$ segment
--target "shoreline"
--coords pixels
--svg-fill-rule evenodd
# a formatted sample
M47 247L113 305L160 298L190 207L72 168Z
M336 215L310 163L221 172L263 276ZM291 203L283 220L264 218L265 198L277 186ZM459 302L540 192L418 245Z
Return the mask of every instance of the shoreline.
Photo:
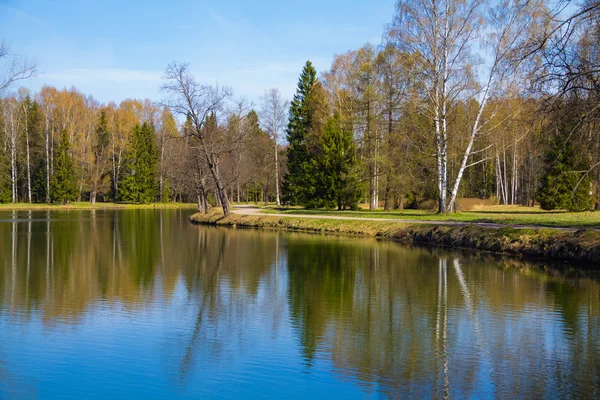
M378 239L409 243L415 243L479 251L545 260L564 261L578 263L597 268L600 264L600 232L588 229L564 232L550 229L504 228L488 228L471 225L462 226L417 224L404 222L345 220L325 219L302 219L302 217L275 217L266 215L245 215L232 213L225 218L218 210L206 214L197 212L188 218L194 224L229 227L234 228L240 227L265 229L275 229L313 233L339 234L352 236L373 237Z
M31 203L14 203L0 204L0 212L5 211L50 211L73 210L112 210L135 209L192 209L197 210L197 204L193 203L160 203L138 204L114 203L102 203L98 202L93 205L88 202L73 202L75 203L63 204Z

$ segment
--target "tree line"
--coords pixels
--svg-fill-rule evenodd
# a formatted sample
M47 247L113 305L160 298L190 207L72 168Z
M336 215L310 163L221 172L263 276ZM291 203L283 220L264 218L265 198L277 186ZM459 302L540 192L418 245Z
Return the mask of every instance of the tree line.
M585 2L568 15L563 2L553 7L542 1L482 0L399 0L391 23L386 27L381 45L368 45L336 56L330 69L317 79L309 62L305 67L290 112L288 130L288 173L282 186L289 202L310 206L333 206L329 198L344 198L336 203L340 209L365 200L371 209L415 207L434 200L439 213L455 211L458 198L492 199L501 204L541 205L544 209L588 210L598 206L600 177L599 94L599 2ZM355 140L352 147L333 150L324 144L330 132L332 118L339 122L338 144L343 142L344 132ZM335 173L337 186L325 176L335 170L326 160L336 154L356 154L344 161L345 170Z
M102 104L74 89L58 90L48 86L33 95L25 90L3 96L1 103L0 201L65 202L74 200L138 202L165 201L196 201L203 211L220 204L227 215L231 201L270 201L301 206L352 209L365 201L371 209L434 206L441 212L455 211L458 198L491 199L502 204L540 205L545 209L583 210L598 207L600 180L600 142L597 130L600 105L598 44L600 39L599 2L584 2L567 15L562 3L553 7L541 1L489 0L400 0L378 46L370 44L335 56L331 68L320 75L309 61L302 70L295 95L289 104L275 88L266 92L257 107L234 97L231 89L198 83L185 63L170 63L165 72L161 103L131 99L118 104ZM13 79L4 78L0 90L31 73L31 64L14 62Z
M202 204L216 203L218 196L215 185L207 180L204 163L198 159L196 139L189 134L190 123L178 124L169 108L158 105L149 100L125 100L118 105L114 103L102 104L72 88L61 90L47 86L35 94L21 88L17 93L5 95L0 102L1 111L0 118L0 202L66 203L72 201L108 201L139 203L178 201L193 202L199 199ZM225 124L218 123L216 111L208 116L202 130L219 138L231 153L226 157L220 153L223 172L228 187L237 191L238 199L260 201L270 192L269 185L273 186L274 140L260 128L256 111L228 110ZM242 139L235 148L228 145L234 136Z

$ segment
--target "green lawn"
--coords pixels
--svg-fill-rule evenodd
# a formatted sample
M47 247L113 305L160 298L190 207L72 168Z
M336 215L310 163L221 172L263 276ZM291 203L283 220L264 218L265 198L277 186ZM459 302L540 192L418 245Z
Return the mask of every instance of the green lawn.
M104 209L136 209L173 208L196 209L197 205L194 203L161 203L139 204L106 203L98 202L94 205L89 202L72 202L66 205L56 204L34 203L12 203L0 204L0 211L25 210L69 210Z
M534 225L554 227L575 227L600 228L600 211L592 211L575 213L562 211L545 211L537 207L515 206L490 206L471 211L465 211L444 215L439 215L427 210L397 210L391 211L377 210L373 211L367 210L349 211L312 210L294 208L272 207L264 208L263 212L268 214L279 213L294 215L327 215L393 219L418 220L476 222L492 222L505 224Z

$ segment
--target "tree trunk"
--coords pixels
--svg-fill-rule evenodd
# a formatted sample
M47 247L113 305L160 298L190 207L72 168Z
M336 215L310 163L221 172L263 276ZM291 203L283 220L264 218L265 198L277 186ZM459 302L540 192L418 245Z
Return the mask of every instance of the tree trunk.
M162 130L161 141L160 166L159 187L159 194L160 202L164 201L163 195L164 187L164 155L165 141L165 137L164 126Z
M12 203L17 203L17 159L16 161L17 153L17 136L18 128L15 120L18 116L12 110L9 119L10 117L10 153L11 175L11 197Z
M208 213L210 210L210 204L208 200L208 193L205 191L202 192L203 202L205 213Z
M117 185L116 182L117 181L116 174L116 168L115 155L113 154L112 158L111 156L112 162L112 188L113 202L116 202Z
M198 205L197 210L199 211L197 212L202 212L203 205L202 202L202 197L199 192L198 195L196 197L196 201Z
M13 137L11 144L11 193L12 203L16 203L17 199L17 191L16 182L17 174L16 167L17 169L16 160L16 144L14 143L15 139Z
M49 147L49 131L46 132L45 145L45 154L46 158L45 173L46 195L45 201L46 203L50 203L50 170Z
M28 114L26 109L25 120L25 126L26 148L26 163L27 185L27 192L28 202L31 203L32 201L31 179L30 166L30 151L28 121Z
M447 175L446 171L447 165L446 153L445 120L445 74L444 77L444 84L441 94L440 91L439 83L435 83L434 92L434 97L435 101L434 108L434 123L435 133L436 155L437 178L438 190L438 213L446 213ZM440 110L440 103L444 106Z
M279 181L279 173L278 154L278 150L277 135L275 135L275 177L276 199L276 204L277 206L281 206Z
M503 169L503 179L504 185L503 187L504 191L503 195L505 200L505 204L510 204L508 193L508 185L509 183L507 177L506 153L506 147L504 144L504 140L503 142L503 165L502 163Z

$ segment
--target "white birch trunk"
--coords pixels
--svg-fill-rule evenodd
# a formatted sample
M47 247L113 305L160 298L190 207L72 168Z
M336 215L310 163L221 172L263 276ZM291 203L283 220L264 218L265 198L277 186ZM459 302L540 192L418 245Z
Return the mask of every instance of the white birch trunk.
M24 128L26 143L26 164L27 186L27 192L28 202L31 203L32 201L31 180L30 163L30 154L29 133L28 116L28 112L25 102L23 106L24 110Z
M275 177L276 199L276 205L279 206L281 205L280 195L279 178L279 173L278 154L278 150L277 135L275 135ZM238 195L238 203L239 201L239 193Z

